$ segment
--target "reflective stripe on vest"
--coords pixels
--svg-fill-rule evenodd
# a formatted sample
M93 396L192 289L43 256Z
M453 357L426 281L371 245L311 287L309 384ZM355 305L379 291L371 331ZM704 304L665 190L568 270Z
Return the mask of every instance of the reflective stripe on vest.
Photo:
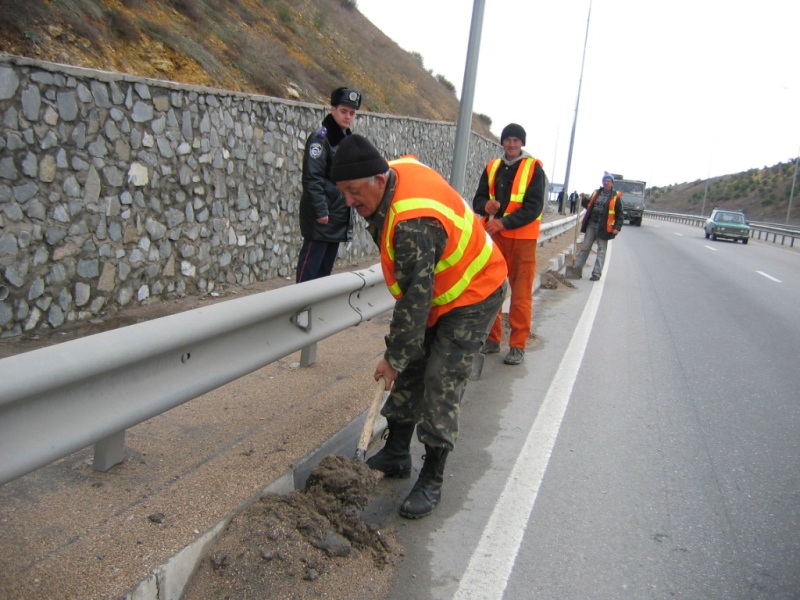
M395 193L385 219L381 248L381 260L385 279L390 292L397 300L403 296L394 272L394 234L396 226L401 221L420 218L433 218L442 224L448 239L442 255L435 268L432 308L428 318L428 325L435 323L439 316L458 306L475 303L486 298L501 285L506 276L503 258L481 226L476 215L456 191L434 170L420 163L414 157L404 157L388 163L398 176Z
M522 205L524 197L533 178L536 164L541 165L541 161L532 157L527 157L520 160L520 165L516 172L511 191L509 201L502 216L507 216L519 209ZM533 222L519 228L501 230L500 234L505 237L521 239L538 239L543 212ZM502 163L502 159L495 159L487 165L489 200L496 200L496 182L497 172Z

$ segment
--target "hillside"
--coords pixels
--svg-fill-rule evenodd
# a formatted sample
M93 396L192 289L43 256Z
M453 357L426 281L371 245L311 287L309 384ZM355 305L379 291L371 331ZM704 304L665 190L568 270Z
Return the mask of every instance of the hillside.
M788 161L760 169L752 169L742 173L726 175L709 179L706 194L706 180L700 180L663 187L647 188L648 209L695 214L709 214L713 208L724 208L744 211L750 220L779 223L785 223L795 170L795 158ZM790 222L800 225L800 180L795 185ZM705 211L702 210L705 195Z
M342 85L358 88L363 94L362 110L450 122L457 122L459 105L454 84L424 68L424 56L404 51L357 10L357 0L59 0L3 0L3 15L0 24L0 52L66 64L327 105L331 90ZM472 131L494 140L489 117L475 114Z

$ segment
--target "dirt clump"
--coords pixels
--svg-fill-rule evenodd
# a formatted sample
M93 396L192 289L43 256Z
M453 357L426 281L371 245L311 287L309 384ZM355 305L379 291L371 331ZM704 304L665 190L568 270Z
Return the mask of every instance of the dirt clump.
M554 290L566 288L575 289L576 287L573 283L566 279L562 273L552 271L548 271L541 274L541 287L545 289Z
M296 490L287 496L271 495L258 499L234 518L202 562L186 590L184 600L268 598L304 599L308 598L381 597L388 587L391 574L402 554L393 531L382 531L364 522L361 516L381 475L360 461L336 456L326 456L309 476L305 491Z

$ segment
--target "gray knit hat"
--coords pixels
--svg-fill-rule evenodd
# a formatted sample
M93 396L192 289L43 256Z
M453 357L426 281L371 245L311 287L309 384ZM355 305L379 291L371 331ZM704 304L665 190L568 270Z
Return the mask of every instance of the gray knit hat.
M379 174L386 173L389 169L389 165L376 148L364 137L358 134L351 134L340 142L334 155L331 168L330 177L333 182L347 181L366 178Z

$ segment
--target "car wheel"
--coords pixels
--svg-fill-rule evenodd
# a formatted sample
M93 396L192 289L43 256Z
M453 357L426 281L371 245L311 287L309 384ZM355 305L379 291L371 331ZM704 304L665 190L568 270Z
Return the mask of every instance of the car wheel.
M635 222L636 226L639 226L639 228L642 224L642 217L638 217Z
M712 233L711 236L710 236L713 241L716 241L717 239L717 237L715 233Z
M707 230L703 233L705 233L705 239L709 239L710 236Z
M749 241L748 238L744 238L743 237L742 242L745 246L748 242Z

